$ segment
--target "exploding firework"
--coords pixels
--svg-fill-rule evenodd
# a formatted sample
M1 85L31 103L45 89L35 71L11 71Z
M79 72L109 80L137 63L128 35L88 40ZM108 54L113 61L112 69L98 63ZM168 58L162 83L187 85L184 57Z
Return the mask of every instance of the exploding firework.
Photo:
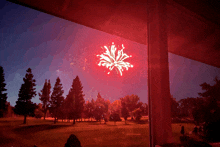
M100 55L96 55L101 58L98 59L100 60L98 64L100 66L104 66L110 70L111 72L116 66L116 70L117 68L119 72L122 77L122 72L125 68L127 71L129 67L133 68L133 64L132 66L129 62L124 62L124 60L130 57L132 57L133 56L129 56L125 53L123 51L125 48L123 44L122 45L122 49L121 49L117 51L116 51L117 49L114 44L114 42L112 42L112 44L108 50L108 47L106 46L103 47L106 49L105 53L104 53ZM107 73L110 74L110 72Z

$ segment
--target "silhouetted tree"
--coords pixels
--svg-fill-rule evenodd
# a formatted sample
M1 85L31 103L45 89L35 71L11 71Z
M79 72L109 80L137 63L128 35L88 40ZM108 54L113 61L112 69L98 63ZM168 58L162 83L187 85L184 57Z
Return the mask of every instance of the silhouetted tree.
M126 108L126 104L123 98L121 98L121 114L125 121L125 125L126 123L127 118L131 115L129 115L129 111L127 107Z
M142 112L142 115L148 115L148 104L147 103L143 103L141 107L140 108Z
M84 103L85 103L84 99L84 95L82 89L83 88L80 80L78 76L76 76L76 77L73 81L71 88L66 98L66 108L68 109L67 111L69 119L73 119L73 124L75 124L75 120L80 118L82 117L82 113L84 109Z
M219 137L220 127L220 89L220 79L219 81L217 77L214 79L215 83L214 85L209 85L211 84L204 83L200 85L205 92L198 94L201 96L205 99L205 104L203 108L202 108L204 116L203 118L205 123L204 130L205 135L210 139L211 139L214 141L220 141Z
M179 104L176 100L177 99L173 98L172 94L171 96L171 117L174 118L178 117L180 115Z
M118 111L112 111L109 118L110 121L114 121L115 126L116 124L117 121L121 121L120 114L120 112Z
M34 115L34 111L36 107L36 104L33 104L33 102L31 102L31 99L36 96L36 92L34 87L36 86L35 82L36 82L33 76L32 72L30 68L28 68L26 73L25 78L23 78L24 83L22 84L20 89L19 92L18 97L19 97L16 103L14 111L15 113L20 115L24 115L24 122L22 123L26 124L26 118L29 114L29 116L33 116Z
M75 113L75 100L74 95L71 95L69 91L69 93L64 101L65 108L64 106L64 108L67 119L69 119L70 122L70 119L73 119L73 124L75 124L75 118L76 120Z
M91 103L92 111L92 117L90 118L94 118L94 113L96 104L95 106L95 101L92 97Z
M133 113L131 112L134 111L136 109L141 107L143 103L138 101L141 99L136 95L132 95L134 94L130 95L131 96L128 95L123 98L123 100L126 106L129 111L129 113ZM131 116L132 118L133 120L133 116Z
M171 113L174 114L178 116L179 117L189 117L194 119L194 123L197 125L199 125L201 123L205 122L205 118L210 116L205 112L207 108L206 107L206 102L204 98L187 98L185 99L181 99L179 102L179 108L177 110L171 107L172 112L173 111L178 111L176 112L180 114L176 114L175 112ZM171 102L174 103L174 102L175 101Z
M59 119L62 119L62 123L63 121L63 120L67 118L67 114L66 103L66 99L64 99L63 103L60 109L58 116Z
M136 108L136 109L132 111L132 115L133 115L136 121L140 121L140 120L142 116L142 112L140 108Z
M104 106L105 108L104 104L104 100L98 92L97 98L95 102L95 106L94 113L93 112L94 118L97 120L95 121L100 121L101 124L101 120L104 114Z
M0 67L0 118L3 117L4 112L7 110L6 99L7 101L7 93L3 93L8 90L4 87L7 85L3 82L5 82L4 75L3 67L1 65Z
M87 101L84 108L85 108L84 111L85 117L88 118L92 118L93 117L94 105L93 106L92 102Z
M207 115L205 111L206 111L206 102L204 98L195 98L196 102L195 106L192 111L192 114L194 121L195 124L198 125L204 122L205 122L205 117L206 119Z
M108 114L108 108L110 103L107 99L105 102L104 98L101 97L100 93L98 93L97 98L95 102L95 107L94 112L93 114L95 119L101 123L101 119L105 119L106 121Z
M110 104L109 108L110 112L116 111L119 112L120 116L121 114L121 100L119 99L120 100L116 100Z
M44 121L46 116L46 115L50 102L50 98L51 88L50 79L47 83L47 79L46 78L42 91L41 89L41 93L39 93L39 97L40 97L39 99L41 100L43 105L42 110L44 114Z
M210 84L204 83L200 85L203 88L201 89L206 91L202 93L199 93L199 95L205 98L206 98L207 103L210 107L210 108L214 109L218 109L220 106L219 107L220 97L220 79L219 81L217 77L215 79L214 78L215 84L211 86Z
M14 115L14 110L13 112L14 107L10 105L10 102L6 102L6 105L7 109L3 116L4 117L13 117Z
M74 105L72 104L74 103L69 101L74 99L72 98L73 99L69 99L65 98L64 100L63 107L62 105L61 109L64 115L64 118L68 120L66 121L71 121L69 120L73 118L69 115L72 114L69 112L73 112L70 110L74 107L72 105L72 108L70 104Z
M182 99L179 101L179 105L180 117L188 117L193 118L193 117L192 113L195 108L198 107L197 103L197 99L195 98L185 98L187 99Z
M56 80L55 87L54 85L53 91L51 97L51 99L50 106L53 113L54 119L54 123L56 123L56 119L58 116L61 110L61 106L63 105L64 99L63 95L64 91L61 89L63 88L59 77Z
M35 111L34 112L36 118L40 118L44 116L44 113L42 111L42 104L40 102L36 107Z

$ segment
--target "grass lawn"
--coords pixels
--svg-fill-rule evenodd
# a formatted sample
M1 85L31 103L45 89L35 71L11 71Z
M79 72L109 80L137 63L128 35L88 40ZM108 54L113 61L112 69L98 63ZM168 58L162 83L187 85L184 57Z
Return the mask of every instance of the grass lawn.
M46 120L31 118L27 118L27 125L22 124L23 120L23 117L20 118L4 118L0 119L0 146L3 147L33 147L35 144L39 147L63 147L67 140L70 134L75 134L80 141L82 146L93 146L95 147L112 146L116 147L121 146L141 146L146 147L149 143L149 128L148 124L138 124L128 121L127 125L124 124L124 121L118 122L114 126L114 122L107 122L107 124L96 122L78 122L74 125L70 122L60 122L53 124L52 120ZM173 134L173 138L174 142L179 142L180 131L181 125L185 125L185 132L188 133L193 130L194 124L183 124L172 124Z

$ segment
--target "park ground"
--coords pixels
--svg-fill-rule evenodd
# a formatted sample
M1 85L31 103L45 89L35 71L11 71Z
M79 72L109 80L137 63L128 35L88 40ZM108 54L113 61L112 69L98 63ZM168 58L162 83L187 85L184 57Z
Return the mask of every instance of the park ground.
M100 147L106 146L119 147L117 146L128 147L135 146L144 147L148 146L149 142L149 127L148 123L136 123L131 121L127 121L127 125L125 125L124 121L113 123L115 122L107 122L107 124L97 122L93 121L93 122L86 121L78 122L74 125L70 122L63 122L59 121L58 123L54 124L52 119L45 119L47 120L32 118L27 118L27 124L23 124L23 117L19 117L15 118L0 118L0 147L33 147L35 144L38 147L63 147L71 133L72 134L76 135L80 141L83 147ZM181 136L180 131L181 125L185 125L185 132L193 137L190 133L193 130L194 124L190 123L178 123L172 124L173 136L173 142L180 143L179 137Z

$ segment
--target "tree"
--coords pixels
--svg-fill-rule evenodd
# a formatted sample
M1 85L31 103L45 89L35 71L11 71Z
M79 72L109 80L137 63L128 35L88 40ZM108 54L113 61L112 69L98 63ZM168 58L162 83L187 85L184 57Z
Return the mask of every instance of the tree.
M192 114L194 121L195 124L198 125L204 122L205 122L206 118L210 116L209 115L206 111L207 107L206 109L207 105L206 107L206 102L204 98L196 98L196 105L192 111Z
M18 97L19 97L16 103L15 107L14 112L19 115L24 115L24 122L22 123L26 124L26 118L29 114L29 116L33 116L34 115L34 111L36 107L36 104L33 104L33 102L31 102L31 99L36 96L36 92L34 87L36 86L35 82L36 82L34 78L33 77L32 71L29 67L26 74L24 79L23 77L23 79L24 83L22 84L20 89L19 92Z
M3 117L4 112L7 110L6 102L7 98L7 93L5 93L3 92L8 90L4 87L7 85L3 82L5 82L4 75L3 67L1 65L0 68L0 118Z
M42 111L42 105L43 104L39 103L36 108L34 112L36 118L40 118L44 116L44 113Z
M179 105L180 104L178 109L176 110L176 107L175 109L171 107L171 110L174 111L178 111L176 112L180 114L177 114L177 116L182 117L188 117L194 119L194 123L197 125L199 125L199 124L204 122L204 119L208 116L207 113L204 112L206 108L205 103L206 103L204 98L185 98L187 99L182 99L179 101ZM176 113L171 113L174 114Z
M147 116L148 114L148 104L147 103L143 103L141 107L140 108L142 111L142 115L143 115Z
M104 98L101 97L100 93L98 93L97 98L95 102L95 108L93 114L95 119L101 123L101 119L105 119L105 123L107 121L108 115L108 109L110 102L111 101L106 100L105 102Z
M134 116L136 121L140 121L140 120L142 116L142 112L140 108L136 108L136 109L132 111L133 116Z
M92 118L93 116L94 106L92 102L87 101L84 108L85 108L84 111L85 117L88 118Z
M220 79L219 81L217 77L214 79L215 83L212 87L210 84L204 83L200 85L203 88L201 89L206 91L202 93L199 93L199 95L206 99L208 105L213 109L217 109L219 108L220 96Z
M10 102L6 102L6 105L7 109L5 113L3 114L6 114L2 117L13 117L14 113L13 108L14 110L14 107L10 105Z
M180 113L179 108L179 103L175 100L177 99L173 98L172 94L171 97L171 117L174 118L178 117Z
M73 124L75 124L75 120L82 117L82 113L84 109L84 102L85 104L84 95L82 89L83 88L80 80L78 76L76 76L76 77L73 81L72 86L66 98L66 106L69 119L73 119Z
M123 98L121 98L121 114L125 121L125 125L126 123L126 121L129 116L129 112L127 106L126 108L126 104Z
M120 110L121 112L121 100L119 99L120 100L115 100L114 102L110 104L109 108L110 112L116 111L120 112L118 113L121 114Z
M131 96L128 95L123 98L123 103L124 101L125 105L127 108L130 114L131 113L136 109L141 107L143 103L138 101L141 99L136 95L132 95L134 94L130 95ZM133 115L131 115L131 116L133 120Z
M58 119L62 119L62 123L63 121L63 120L67 118L67 114L66 103L66 99L64 99L62 106L61 105L60 110L58 114Z
M110 116L109 119L110 121L114 121L115 126L116 124L117 121L121 121L120 114L119 113L121 112L117 111L112 111Z
M39 93L39 97L41 98L38 98L42 101L43 105L42 110L44 114L44 121L46 116L46 115L50 102L50 98L51 88L50 79L47 83L47 79L46 78L42 91L41 89L41 93Z
M54 119L54 123L56 123L56 119L58 116L61 110L61 106L63 105L64 99L63 95L64 91L61 89L63 88L59 77L56 80L55 87L54 85L53 91L51 97L51 99L50 106L53 113Z
M95 106L95 101L92 97L91 103L92 111L92 118L94 118L94 113L96 104Z
M180 115L182 117L188 117L193 118L193 117L192 113L194 109L198 106L197 103L197 102L196 98L185 98L187 99L182 99L179 101L179 105Z
M199 95L203 97L205 100L205 102L202 109L203 111L203 118L205 123L204 128L204 135L213 141L220 141L219 137L220 128L219 123L220 125L220 79L219 81L217 77L214 80L215 84L213 85L209 85L211 84L204 83L200 85L204 91L203 93L199 93Z

